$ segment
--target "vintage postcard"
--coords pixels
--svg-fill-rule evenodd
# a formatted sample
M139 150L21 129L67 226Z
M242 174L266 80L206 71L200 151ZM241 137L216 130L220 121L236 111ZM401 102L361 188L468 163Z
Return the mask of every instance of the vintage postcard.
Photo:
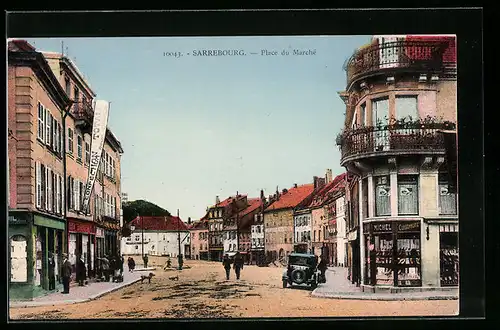
M284 317L453 316L459 312L459 222L457 164L457 38L454 34L405 34L270 36L209 36L53 38L8 38L8 175L9 316L11 320L268 318Z

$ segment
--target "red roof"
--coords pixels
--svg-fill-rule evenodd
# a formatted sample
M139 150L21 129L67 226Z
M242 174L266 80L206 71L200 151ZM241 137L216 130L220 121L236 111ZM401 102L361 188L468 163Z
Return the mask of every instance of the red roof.
M345 187L345 183L346 173L341 173L343 174L338 175L328 184L316 193L315 197L310 204L309 207L313 208L322 206L335 192L344 187Z
M184 231L188 230L188 225L185 224L180 218L172 216L167 216L163 217L159 216L158 217L152 216L140 216L131 221L131 225L134 225L136 230L138 229L141 230L144 224L144 230L163 231L177 231L179 230Z
M273 203L268 207L267 207L265 211L269 211L288 208L294 208L303 201L309 196L313 193L314 188L314 184L304 184L306 185L301 185L290 189L285 193L281 195L278 200Z
M242 198L246 197L246 195L240 195L236 196L231 196L222 201L212 207L225 207L231 204L234 200L238 200Z

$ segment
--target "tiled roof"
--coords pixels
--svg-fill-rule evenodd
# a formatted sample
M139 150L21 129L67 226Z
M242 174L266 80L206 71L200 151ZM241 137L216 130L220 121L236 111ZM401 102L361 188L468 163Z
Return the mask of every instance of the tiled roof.
M253 220L253 216L246 216L248 215L260 208L262 204L262 200L259 198L250 198L252 199L248 199L249 206L240 212L240 219L242 219L240 226L241 228L245 228L249 226L249 225Z
M229 205L230 205L233 200L240 199L244 197L246 197L246 195L240 195L236 196L231 196L222 201L217 204L211 207L225 207Z
M284 194L280 195L279 199L267 207L265 211L269 211L288 208L294 208L310 195L314 189L314 184L307 184L301 185L290 189Z
M179 230L184 231L188 230L188 226L178 217L170 216L161 217L161 216L156 217L152 216L140 216L131 221L131 225L135 225L135 230L141 230L144 224L144 230L163 231L177 231Z
M319 190L315 195L313 199L309 205L310 208L314 208L322 206L328 198L332 197L333 193L338 190L344 187L344 185L346 174L342 173L342 174L338 175L328 184Z

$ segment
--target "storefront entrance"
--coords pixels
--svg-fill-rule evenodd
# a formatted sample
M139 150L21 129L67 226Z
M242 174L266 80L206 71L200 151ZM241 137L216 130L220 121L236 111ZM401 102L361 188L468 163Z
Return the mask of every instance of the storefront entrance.
M364 284L373 285L407 287L417 287L422 285L421 276L420 221L397 221L393 222L377 222L364 224L365 240L365 279Z

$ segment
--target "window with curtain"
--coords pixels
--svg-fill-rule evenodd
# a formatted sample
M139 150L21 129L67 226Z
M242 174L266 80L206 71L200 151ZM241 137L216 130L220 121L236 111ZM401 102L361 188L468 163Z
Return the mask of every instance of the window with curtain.
M440 173L438 179L438 206L440 215L457 215L457 197L455 193L449 192L447 174L445 173Z
M398 215L418 215L419 211L418 196L418 175L398 175Z
M379 177L374 177L375 183L375 208L376 216L386 216L391 215L390 198L390 176L381 176Z
M397 95L395 101L396 108L395 110L397 119L402 119L402 118L415 120L419 118L418 114L417 99L417 95Z
M363 103L360 107L361 125L362 126L366 126L367 122L366 105L366 103Z

